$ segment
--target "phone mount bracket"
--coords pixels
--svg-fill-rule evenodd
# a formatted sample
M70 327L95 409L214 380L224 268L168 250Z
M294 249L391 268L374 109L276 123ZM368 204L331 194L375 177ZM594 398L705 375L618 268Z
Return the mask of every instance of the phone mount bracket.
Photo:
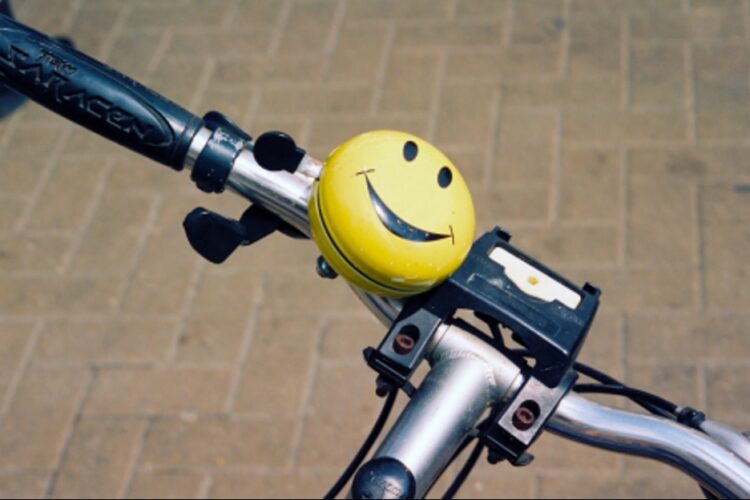
M363 352L368 365L380 374L381 384L386 383L396 388L403 388L425 356L430 340L441 324L449 321L458 310L470 310L486 321L492 321L509 329L536 361L530 375L550 389L557 387L570 370L584 341L598 306L600 291L589 283L579 288L510 244L510 234L498 227L481 237L475 242L463 264L444 283L425 293L409 299L377 349L370 347Z

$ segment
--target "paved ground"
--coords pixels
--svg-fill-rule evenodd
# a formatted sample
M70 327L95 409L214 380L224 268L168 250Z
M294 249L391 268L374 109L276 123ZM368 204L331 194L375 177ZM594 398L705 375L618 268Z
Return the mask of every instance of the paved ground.
M499 223L514 232L516 243L577 281L590 280L604 289L603 307L582 357L632 383L706 410L714 417L750 430L750 127L750 1L646 0L239 1L17 0L19 18L47 32L72 34L80 47L198 112L221 109L254 134L273 128L288 131L320 158L348 136L377 127L404 129L428 137L451 156L472 185L482 230ZM182 235L181 218L199 204L237 216L245 208L239 199L198 194L186 178L144 161L31 105L0 125L0 496L207 497L321 496L359 444L380 404L372 394L372 375L361 363L360 348L377 341L382 330L341 283L316 278L312 245L275 237L215 268L193 254ZM536 445L537 462L523 470L482 465L462 492L465 497L640 496L696 496L696 486L664 466L587 449L547 435Z

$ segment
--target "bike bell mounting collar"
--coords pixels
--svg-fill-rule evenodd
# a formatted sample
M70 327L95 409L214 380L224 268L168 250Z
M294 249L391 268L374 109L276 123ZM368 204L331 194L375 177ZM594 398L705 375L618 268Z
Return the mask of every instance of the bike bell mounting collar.
M549 388L557 388L571 368L585 339L598 307L600 291L588 283L579 288L510 244L510 234L496 227L475 242L463 264L441 285L425 293L408 299L400 313L377 349L369 348L364 351L367 364L395 387L404 387L424 358L433 336L441 324L449 322L458 310L469 310L508 328L536 360L529 374Z
M236 158L242 150L250 147L251 137L222 114L212 110L203 117L204 128L195 135L197 140L202 132L205 136L205 142L198 155L192 162L191 178L199 189L208 193L222 193Z

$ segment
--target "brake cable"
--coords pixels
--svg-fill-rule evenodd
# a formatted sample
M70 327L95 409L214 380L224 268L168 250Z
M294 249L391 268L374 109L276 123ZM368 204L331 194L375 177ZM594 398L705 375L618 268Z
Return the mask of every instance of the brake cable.
M331 488L324 498L324 500L331 500L335 498L349 481L362 463L380 434L390 414L395 402L399 390L392 390L387 395L380 413L369 434L361 447L341 476Z

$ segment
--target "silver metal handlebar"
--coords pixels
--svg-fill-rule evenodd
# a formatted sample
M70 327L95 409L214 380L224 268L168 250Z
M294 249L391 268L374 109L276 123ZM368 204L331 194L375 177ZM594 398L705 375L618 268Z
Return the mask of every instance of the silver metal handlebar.
M433 340L427 358L432 368L375 454L376 457L394 457L410 468L416 479L416 497L423 496L492 402L502 401L512 395L524 382L524 375L518 367L490 345L455 326L441 328ZM676 467L694 478L715 494L725 497L750 497L750 464L724 446L742 436L722 426L724 438L718 440L668 420L604 407L570 393L561 402L548 424L550 430L567 438L601 448L655 459ZM304 166L295 173L269 171L258 165L250 151L243 151L236 159L226 184L231 190L274 213L306 234L310 234L307 206L315 177L320 170L320 163L307 156L303 161ZM388 327L401 310L401 302L354 290L363 303ZM202 147L197 140L190 150Z
M375 458L389 457L400 461L413 472L417 486L416 497L423 496L468 434L476 425L490 403L503 400L516 392L525 379L518 367L493 347L455 326L444 329L436 340L428 357L432 368L376 453ZM608 408L571 393L564 398L547 424L548 429L564 437L589 445L618 452L650 458L672 465L695 479L714 494L724 498L750 498L750 465L739 456L704 434L667 419Z
M633 413L606 407L590 401L576 394L569 394L562 400L555 413L548 423L548 429L561 436L586 444L618 452L650 458L672 465L695 479L714 494L723 498L748 498L750 494L750 466L738 456L706 435L664 418Z

